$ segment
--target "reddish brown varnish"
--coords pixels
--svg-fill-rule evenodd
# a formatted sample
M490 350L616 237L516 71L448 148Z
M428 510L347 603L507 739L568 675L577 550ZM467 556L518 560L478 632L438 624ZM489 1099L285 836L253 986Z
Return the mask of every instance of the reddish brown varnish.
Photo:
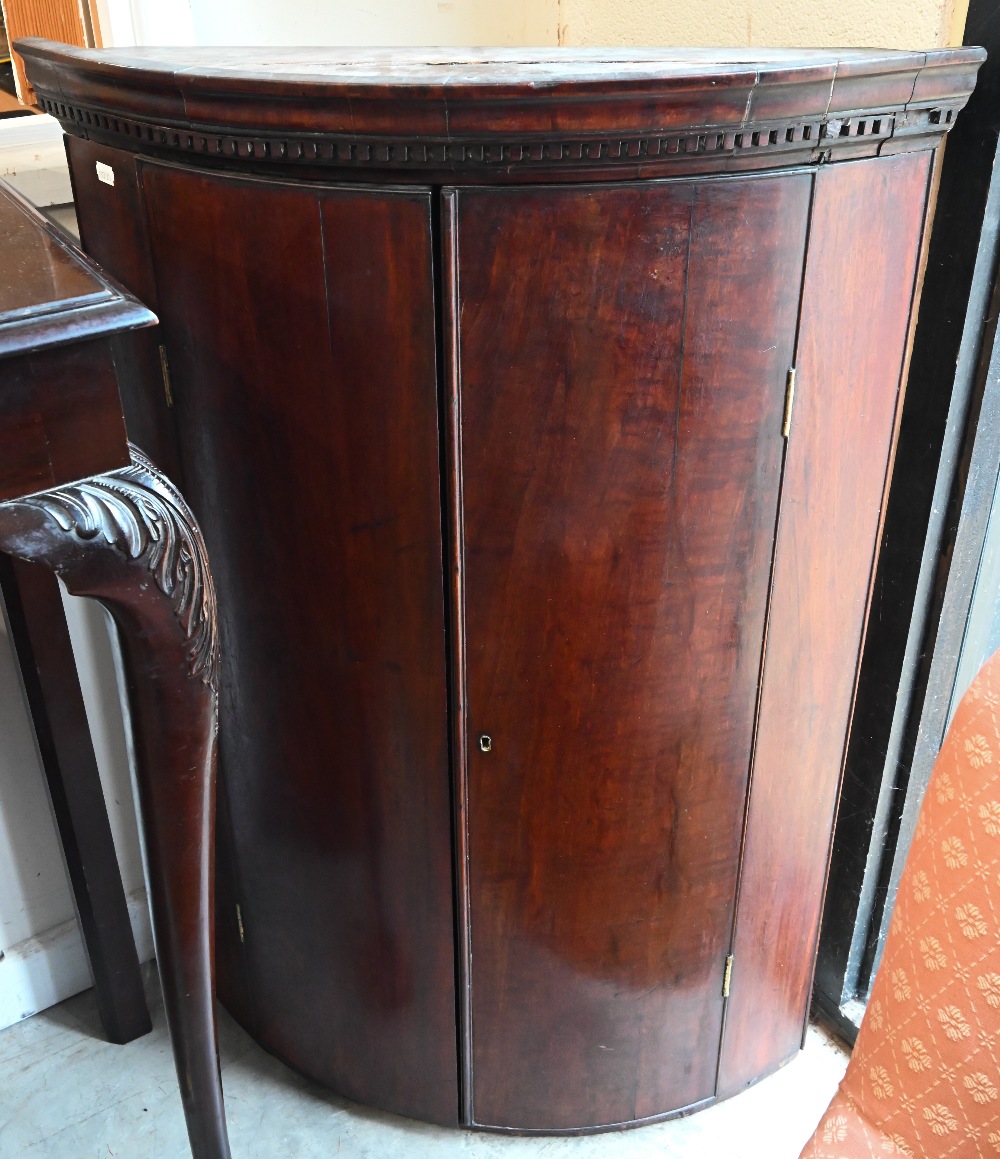
M98 149L86 141L66 137L81 243L104 267L117 270L122 281L154 312L158 306L143 202L135 174L137 159L128 153L116 151L112 159L105 148ZM156 390L156 384L164 379L164 365L160 357L162 334L157 330L136 334L115 347L115 359L123 367L122 405L130 438L170 475L179 477L176 435L165 386ZM110 162L117 178L113 187L99 180L95 162L100 158ZM145 382L145 389L131 389L129 383Z
M7 186L0 187L0 244L5 260L0 276L0 357L3 361L3 389L0 395L0 502L129 463L112 346L113 336L156 321L148 309L113 284L62 239L61 235Z
M429 194L419 191L390 194L315 190L148 167L142 173L184 471L215 557L224 653L241 678L224 692L221 732L225 787L237 850L242 918L258 1035L274 1052L354 1098L374 1103L387 1082L397 1093L394 1110L450 1123L456 1120L457 1082L442 561ZM274 282L274 253L298 254L295 293L281 293ZM290 541L281 529L290 520L312 532Z
M759 62L695 52L581 53L542 63L521 54L422 62L412 54L282 52L268 67L254 57L80 53L34 42L21 48L43 105L66 125L85 242L161 315L173 406L157 373L125 412L151 439L172 442L214 558L224 635L221 980L224 997L261 1043L346 1095L422 1118L526 1131L582 1130L678 1113L739 1089L785 1061L803 1034L829 841L892 440L932 152L969 94L980 53L767 53ZM781 434L789 369L798 382L788 441ZM113 188L94 179L97 161L113 168ZM728 956L734 955L731 997L722 994Z
M808 1005L829 848L875 554L874 536L883 502L931 160L927 153L852 164L843 173L827 170L817 176L797 350L797 398L793 413L776 550L771 616L734 950L734 973L720 1073L720 1094L732 1094L800 1049L803 1029L801 1013ZM869 239L857 253L850 244L857 235Z
M468 690L473 1110L477 1123L550 1129L623 1122L657 1113L664 1088L681 1107L712 1098L723 1009L721 981L729 942L782 457L781 417L794 331L811 184L807 174L713 182L650 183L603 190L460 193L457 234ZM488 754L476 743L481 732L492 737ZM510 1067L510 1058L532 1059L531 1067Z

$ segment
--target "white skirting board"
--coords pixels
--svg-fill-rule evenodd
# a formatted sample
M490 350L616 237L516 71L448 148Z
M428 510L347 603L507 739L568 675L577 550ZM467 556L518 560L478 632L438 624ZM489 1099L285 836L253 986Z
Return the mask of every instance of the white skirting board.
M10 1026L91 987L92 980L78 923L73 919L11 946L0 959L0 1029ZM154 955L146 891L140 888L127 896L128 910L140 962L150 961Z

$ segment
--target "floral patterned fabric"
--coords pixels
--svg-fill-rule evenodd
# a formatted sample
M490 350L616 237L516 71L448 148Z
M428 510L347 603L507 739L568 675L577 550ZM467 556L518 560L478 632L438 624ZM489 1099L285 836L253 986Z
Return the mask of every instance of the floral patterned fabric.
M934 768L904 872L882 962L847 1073L800 1159L883 1159L887 1155L994 1159L1000 1155L1000 762L1000 652L983 668L961 703Z

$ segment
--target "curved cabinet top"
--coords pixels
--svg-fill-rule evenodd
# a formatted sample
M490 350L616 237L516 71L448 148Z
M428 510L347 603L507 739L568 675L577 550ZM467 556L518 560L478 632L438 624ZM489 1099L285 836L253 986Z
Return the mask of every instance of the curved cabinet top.
M977 47L918 52L879 50L658 50L240 49L215 48L82 50L37 38L16 42L43 110L59 118L68 132L139 152L199 164L268 172L292 167L304 176L382 174L396 181L544 181L646 176L781 166L931 147L950 127L971 92L985 52Z

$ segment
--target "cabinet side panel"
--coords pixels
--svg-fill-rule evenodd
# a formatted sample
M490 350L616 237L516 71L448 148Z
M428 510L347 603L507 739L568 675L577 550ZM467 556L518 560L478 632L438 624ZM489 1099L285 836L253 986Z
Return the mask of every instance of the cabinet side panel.
M720 1071L720 1095L734 1093L798 1051L806 1019L831 834L849 724L891 446L926 199L929 152L832 166L817 173L798 342L796 390L784 477L758 738L749 805L734 952L734 967Z
M72 177L82 248L155 313L159 310L136 158L129 153L68 135L65 140ZM173 418L167 399L159 353L161 334L159 328L124 334L113 339L123 409L129 438L172 478L181 484ZM103 167L104 181L98 178L98 165Z
M781 410L797 312L811 177L789 176L565 191L459 192L458 246L468 677L473 1110L478 1124L550 1130L626 1122L689 1106L714 1095L723 1006L722 981L730 937L782 456Z
M153 165L142 171L188 494L203 526L217 580L223 652L220 754L239 869L238 892L259 1040L298 1069L356 1100L425 1119L455 1124L458 1116L450 814L430 194L308 188L198 174Z

